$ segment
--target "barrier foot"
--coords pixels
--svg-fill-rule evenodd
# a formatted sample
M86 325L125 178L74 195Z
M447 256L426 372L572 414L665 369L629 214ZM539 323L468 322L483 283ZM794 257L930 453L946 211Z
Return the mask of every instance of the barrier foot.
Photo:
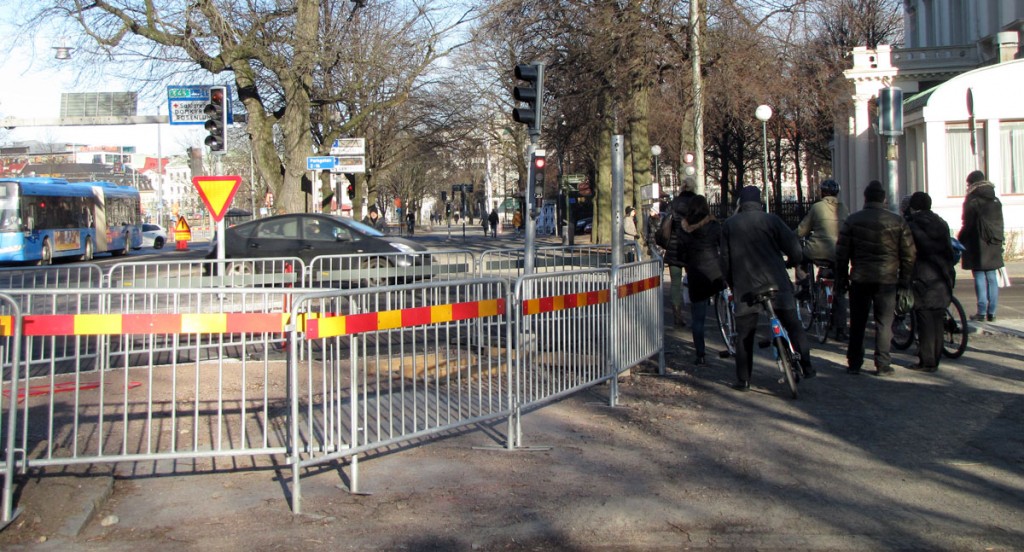
M15 520L16 520L23 511L23 508L17 507L13 512L9 519L5 520L0 520L0 533L4 530Z
M471 447L476 450L498 450L510 452L533 452L548 451L552 449L552 446L539 445L531 446L523 446L522 443L520 408L518 406L509 417L508 422L508 436L504 446L495 445L477 446Z

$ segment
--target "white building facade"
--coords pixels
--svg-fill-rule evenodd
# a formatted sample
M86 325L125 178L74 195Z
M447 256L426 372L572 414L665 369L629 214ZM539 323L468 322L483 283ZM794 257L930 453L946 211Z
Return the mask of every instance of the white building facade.
M895 201L916 191L925 191L933 198L933 210L947 220L954 234L959 230L966 175L977 168L983 171L995 185L1003 206L1009 238L1016 241L1007 247L1020 254L1024 212L1024 65L1019 41L1024 27L1024 0L904 0L905 47L856 48L852 53L853 67L844 74L853 85L853 112L847 120L837 123L833 155L833 173L844 186L844 199L853 211L863 205L862 191L870 180L879 180L895 190ZM896 139L896 179L888 183L889 156L886 137L878 136L876 100L880 89L891 86L902 89L904 133Z

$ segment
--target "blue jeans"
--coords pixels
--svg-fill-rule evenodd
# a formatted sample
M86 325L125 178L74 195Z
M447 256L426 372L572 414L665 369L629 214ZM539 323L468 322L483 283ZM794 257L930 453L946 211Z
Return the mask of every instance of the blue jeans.
M691 327L696 356L701 357L705 357L705 325L709 300L692 301L690 305L691 321Z
M999 289L996 269L987 271L972 271L977 299L977 314L995 316L998 302Z

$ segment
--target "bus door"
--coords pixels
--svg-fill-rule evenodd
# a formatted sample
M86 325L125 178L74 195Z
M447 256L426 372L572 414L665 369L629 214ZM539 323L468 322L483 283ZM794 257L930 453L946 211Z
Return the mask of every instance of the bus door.
M95 248L95 252L105 252L110 249L109 244L108 227L105 212L105 194L101 187L93 186L92 190L94 198L92 218L96 241Z

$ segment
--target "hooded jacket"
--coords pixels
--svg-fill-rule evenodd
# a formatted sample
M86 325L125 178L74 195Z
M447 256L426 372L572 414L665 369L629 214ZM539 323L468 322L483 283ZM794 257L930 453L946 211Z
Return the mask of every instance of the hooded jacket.
M963 205L962 216L962 225L958 238L966 249L962 255L961 260L963 269L975 271L990 271L1003 267L1004 223L1001 204L995 193L993 184L987 181L980 181L971 185Z
M692 302L705 300L713 296L725 287L720 264L719 245L721 233L721 224L710 215L692 225L684 220L678 251L678 257L683 263L687 274L689 297Z

